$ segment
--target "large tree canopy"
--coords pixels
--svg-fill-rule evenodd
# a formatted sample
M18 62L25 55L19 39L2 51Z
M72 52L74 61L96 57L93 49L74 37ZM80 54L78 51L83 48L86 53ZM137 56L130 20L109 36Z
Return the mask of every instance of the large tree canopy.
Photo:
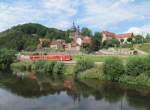
M101 47L102 42L102 38L101 33L97 32L96 32L92 38L91 47L91 49L89 50L94 51L98 51Z
M92 36L92 32L89 28L83 27L81 30L81 35L86 36L90 36L91 37Z

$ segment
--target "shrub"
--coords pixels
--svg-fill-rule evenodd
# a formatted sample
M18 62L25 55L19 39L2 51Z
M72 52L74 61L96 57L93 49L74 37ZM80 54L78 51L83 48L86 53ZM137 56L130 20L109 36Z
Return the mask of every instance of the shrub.
M34 71L40 73L44 73L44 72L49 74L50 75L59 75L64 73L65 67L64 63L62 62L51 61L45 60L35 60L34 62L33 60L32 69Z
M39 55L39 52L33 52L32 55Z
M17 62L19 63L14 63L11 65L11 69L18 69L24 71L31 71L32 63L30 62Z
M147 73L148 76L150 76L150 54L147 58L146 56L145 63L144 68L145 66L145 72L143 73Z
M145 72L145 67L146 65L145 58L139 57L134 57L136 58L128 59L126 66L126 74L133 76L137 76L142 73Z
M122 60L119 60L121 59L114 57L113 57L106 59L106 60L104 64L104 67L103 68L105 77L109 80L116 81L118 81L119 77L123 74L124 74L124 66Z
M50 74L51 75L53 75L53 71L54 67L56 64L56 62L54 61L48 61L45 65L44 67L45 69L44 68L45 72L46 72Z
M141 75L134 77L136 76L122 75L119 80L119 81L127 84L131 84L138 85L149 86L150 88L150 78L145 74L147 73L142 73L144 74L139 74Z
M4 49L0 49L0 67L1 65L0 69L10 69L10 65L14 62L15 58L15 51L14 50Z
M85 71L86 70L94 67L95 66L94 62L90 61L91 60L81 59L82 60L78 61L75 67L74 72L76 76L81 72Z
M60 62L58 62L54 65L53 72L55 75L59 75L64 73L65 67L64 63Z
M45 60L36 60L32 62L32 70L36 72L45 72L46 68L45 70L45 65L47 61Z

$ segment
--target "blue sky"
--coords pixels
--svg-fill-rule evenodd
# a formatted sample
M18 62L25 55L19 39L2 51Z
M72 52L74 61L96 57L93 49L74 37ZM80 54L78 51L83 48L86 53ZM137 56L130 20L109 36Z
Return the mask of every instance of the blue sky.
M73 20L74 22L82 27L88 27L94 31L102 31L106 30L118 33L128 32L143 33L150 33L150 0L0 0L0 31L2 31L11 27L15 25L27 23L31 22L35 23L39 23L49 27L53 27L65 30L69 28L72 24Z

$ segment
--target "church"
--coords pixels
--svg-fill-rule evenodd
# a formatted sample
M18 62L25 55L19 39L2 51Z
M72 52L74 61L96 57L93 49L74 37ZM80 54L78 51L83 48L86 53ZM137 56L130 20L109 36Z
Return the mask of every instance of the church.
M82 44L85 43L90 44L91 42L91 37L87 36L82 36L81 33L80 27L78 24L77 27L73 21L72 27L69 29L70 34L69 32L69 36L72 40L70 44L67 44L66 48L67 47L66 49L71 50L75 50L79 51Z

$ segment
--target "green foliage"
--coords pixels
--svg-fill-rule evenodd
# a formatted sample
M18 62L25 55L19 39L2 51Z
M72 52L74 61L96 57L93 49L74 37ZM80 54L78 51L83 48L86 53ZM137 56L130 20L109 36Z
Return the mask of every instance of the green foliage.
M23 61L25 62L20 62L11 64L11 68L14 70L28 71L31 71L32 67L32 63L27 61Z
M54 73L54 68L57 63L58 62L52 61L46 61L46 62L44 66L44 71L48 73L50 74L48 75L53 75Z
M77 77L78 77L78 75L79 73L91 68L93 68L95 66L94 62L93 62L88 59L80 59L82 60L78 61L74 69L74 72Z
M128 59L126 66L126 74L133 76L137 76L142 73L146 71L145 70L146 62L145 63L146 59L141 57L140 57L136 57L134 58Z
M139 44L143 43L144 37L141 35L136 35L135 37L134 35L133 43L138 44Z
M81 51L85 53L90 53L90 44L83 43L81 46Z
M150 53L150 44L148 43L144 43L146 44L143 44L139 47L137 48L145 52Z
M97 32L94 34L94 37L92 37L92 43L91 41L90 51L94 51L93 52L97 51L101 48L102 38L101 33Z
M130 37L128 39L127 37L127 42L128 42L132 43L133 39L134 38Z
M81 35L84 36L88 36L92 37L92 31L89 29L85 27L84 26L81 30Z
M145 74L139 74L141 75L134 77L136 76L123 75L119 78L119 82L126 83L127 84L138 85L145 86L149 86L150 88L150 77L148 76L144 73Z
M129 49L133 48L133 45L128 43L124 43L120 45L122 46L120 47L125 48L131 48Z
M46 72L47 68L45 65L47 62L47 60L36 60L32 62L32 70L36 72L41 72L42 73Z
M79 78L82 79L99 79L100 78L100 74L99 67L94 66L96 67L89 69L88 69L85 71L81 72Z
M64 31L53 28L49 28L46 34L46 37L50 39L63 39L68 41L69 43L70 40L69 35L69 31Z
M60 62L57 62L54 67L53 70L53 72L56 76L56 74L59 75L63 74L65 70L65 66L64 63Z
M36 49L38 44L39 44L39 38L43 38L58 39L70 40L69 37L68 32L59 30L54 28L48 28L39 24L29 23L27 24L19 25L14 27L10 29L0 33L0 48L6 48L13 49L19 51L25 50L30 51L32 51ZM43 45L43 47L47 47L48 45L47 43Z
M112 57L107 59L106 60L104 63L104 68L103 66L104 74L106 77L106 79L114 81L118 81L119 77L123 74L124 74L124 66L122 60L116 57Z
M35 60L31 62L21 62L15 63L11 65L12 69L18 69L24 71L30 71L34 72L38 74L46 74L52 76L60 75L64 74L65 70L65 66L63 62L59 62L46 60Z
M50 45L48 41L44 41L42 44L43 49L45 47L49 47Z
M105 40L103 43L103 48L115 47L119 47L120 46L120 42L115 38L111 38L113 39Z
M4 49L0 49L0 69L10 69L10 65L14 62L15 58L15 51L13 50Z

